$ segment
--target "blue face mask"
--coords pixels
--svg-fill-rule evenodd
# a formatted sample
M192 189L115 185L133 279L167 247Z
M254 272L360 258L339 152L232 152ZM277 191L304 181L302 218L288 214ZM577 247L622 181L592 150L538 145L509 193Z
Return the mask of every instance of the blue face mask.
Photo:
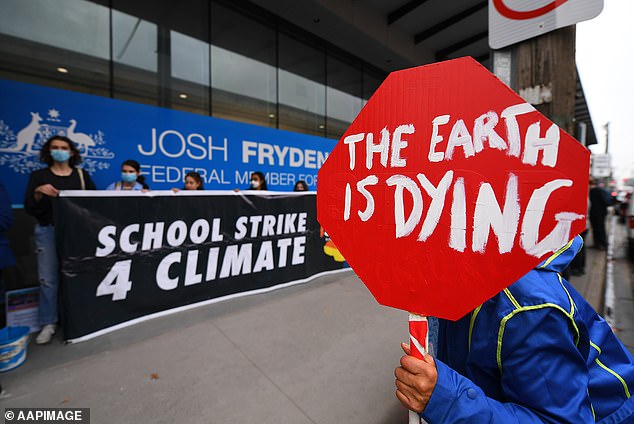
M121 174L121 178L123 182L130 183L135 182L137 179L137 174L135 173L128 173L122 172Z
M59 163L67 161L70 157L70 151L66 150L62 150L57 149L53 150L50 150L50 154L52 158L55 162L59 162Z

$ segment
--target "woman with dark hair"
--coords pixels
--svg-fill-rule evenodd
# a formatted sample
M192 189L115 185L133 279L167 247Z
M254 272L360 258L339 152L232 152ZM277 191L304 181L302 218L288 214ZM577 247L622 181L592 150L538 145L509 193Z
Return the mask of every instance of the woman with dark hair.
M121 168L121 180L110 184L107 188L107 190L149 190L149 186L145 183L145 177L141 174L140 165L136 160L129 159L124 161Z
M58 196L60 190L94 190L95 186L88 173L77 167L82 161L79 151L73 142L68 137L56 135L48 139L41 149L39 157L41 162L45 163L48 167L31 172L27 186L24 203L26 212L35 217L37 221L34 229L40 291L39 306L39 323L43 328L35 340L37 344L49 343L56 329L58 319L57 312L57 299L59 279L59 265L57 257L52 203L51 199Z
M250 182L250 186L246 190L268 190L267 184L263 173L259 171L251 173ZM235 187L234 191L239 193L240 189L236 188Z
M201 176L198 172L193 171L186 173L185 180L185 185L183 189L187 191L192 190L204 190L204 182ZM172 192L178 192L181 190L177 188L172 188Z
M185 181L185 185L184 190L204 190L204 182L201 176L198 172L193 171L186 173Z
M253 190L268 190L267 184L263 173L259 171L258 171L251 173L251 182L250 189Z
M308 187L306 182L302 180L298 180L300 181L297 181L294 187L294 191L296 192L301 191L308 191Z

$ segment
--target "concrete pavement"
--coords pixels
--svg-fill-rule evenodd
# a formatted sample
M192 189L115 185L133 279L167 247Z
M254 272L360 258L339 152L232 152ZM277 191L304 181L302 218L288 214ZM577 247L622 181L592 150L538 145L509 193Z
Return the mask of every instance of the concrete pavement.
M606 224L610 247L607 252L591 248L586 248L586 275L569 277L570 282L595 309L601 313L611 326L614 332L624 345L634 354L634 277L632 264L627 260L627 234L625 225L618 222L617 217L611 214L607 218ZM590 235L586 243L592 246L592 236Z
M610 220L609 230L611 247L608 251L608 267L606 275L606 302L605 313L606 319L611 325L615 333L627 348L634 354L634 276L632 263L627 260L627 234L625 225L618 223L614 215Z
M291 423L383 423L406 422L407 415L394 396L393 372L401 355L400 342L407 340L407 313L379 306L363 285L351 271L271 293L232 300L149 321L75 345L63 345L60 338L48 346L30 345L26 363L16 370L0 375L1 382L8 394L0 402L5 407L89 407L93 423Z
M605 288L606 252L586 247L586 259L585 274L580 276L573 276L567 277L570 283L593 307L597 311L602 312L604 308L604 300ZM589 244L586 239L586 244Z
M27 362L20 368L0 375L0 382L7 391L0 402L3 407L89 407L93 423L294 423L388 423L407 422L407 414L394 397L393 372L401 355L399 343L407 339L407 313L380 306L351 271L274 292L230 300L142 323L79 344L64 345L59 337L49 346L30 345ZM621 252L613 254L615 297L618 301L613 311L615 332L632 351L634 346L634 306L632 299L631 271ZM603 309L606 261L606 253L588 248L585 276L571 278L571 283L599 310ZM624 245L614 236L613 246Z
M614 332L624 345L634 354L634 292L632 266L627 259L627 235L625 225L619 223L616 216L610 214L607 219L606 224L610 247L607 252L591 248L586 248L586 273L581 276L573 276L569 278L570 282L595 309L601 313L611 326ZM591 233L585 244L592 245L592 238Z

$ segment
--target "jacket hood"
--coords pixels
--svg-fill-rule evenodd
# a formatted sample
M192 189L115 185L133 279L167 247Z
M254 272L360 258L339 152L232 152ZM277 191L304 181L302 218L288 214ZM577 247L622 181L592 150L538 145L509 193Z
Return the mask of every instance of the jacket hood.
M577 235L565 245L558 250L545 260L540 263L536 268L548 270L560 273L565 269L566 269L572 260L577 254L583 245L583 240L581 236Z

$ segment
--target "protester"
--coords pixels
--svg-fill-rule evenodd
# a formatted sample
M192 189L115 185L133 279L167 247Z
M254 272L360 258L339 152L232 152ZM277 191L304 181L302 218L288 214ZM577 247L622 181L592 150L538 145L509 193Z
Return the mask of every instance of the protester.
M580 233L583 243L578 253L572 260L568 269L568 273L563 272L562 276L567 279L571 276L580 276L585 274L586 256L586 249L588 237L589 230L591 227L589 216L590 214L590 202L588 197L588 202L587 209L586 218L585 222L586 226L585 230Z
M198 172L193 171L186 173L185 180L185 184L183 190L204 190L204 182L201 176ZM173 188L172 191L176 192L181 191L177 188Z
M585 274L586 256L586 242L587 240L588 228L579 234L583 241L583 245L581 246L578 254L574 258L571 262L569 268L569 272L570 276L580 276ZM563 278L568 278L565 273L561 275L565 277Z
M250 185L246 190L268 190L264 174L260 171L256 171L251 174ZM236 188L233 190L236 192L240 191L240 189Z
M268 190L268 189L264 174L262 172L256 171L251 174L251 182L250 189L253 190Z
M198 172L192 171L188 172L185 178L185 185L184 190L204 190L204 182L201 176Z
M121 168L121 180L110 184L107 188L107 190L131 190L135 191L140 190L149 190L149 186L145 183L145 178L141 173L140 165L136 160L129 159L124 161Z
M13 222L13 213L9 197L4 185L0 182L0 297L1 295L0 304L4 305L4 296L6 287L4 283L3 274L3 269L15 265L15 258L9 246L8 237L8 231ZM2 323L0 326L4 326L5 309L1 308L2 317L0 319Z
M306 182L302 180L300 180L295 183L294 190L295 192L302 191L308 191L308 187Z
M27 186L24 203L26 212L35 217L37 221L34 231L40 288L39 307L39 321L42 329L35 341L39 344L49 343L55 332L58 320L57 311L57 301L59 278L59 266L56 247L52 202L52 198L58 196L60 190L74 190L85 189L94 190L95 186L87 172L77 166L83 161L75 144L68 138L64 136L53 136L42 146L39 157L40 161L47 164L47 167L31 173Z
M589 195L590 207L589 216L592 229L593 239L593 246L591 247L601 250L607 250L607 239L605 226L605 222L607 214L607 210L608 206L612 205L613 201L612 197L608 191L599 186L594 178L590 178L590 184Z
M9 197L4 185L0 181L0 285L2 281L2 269L6 268L15 264L15 259L9 246L8 237L8 231L13 222L13 213Z
M436 358L426 354L422 361L409 355L409 345L402 344L406 355L401 358L401 366L396 369L396 396L406 408L417 412L429 423L590 423L634 423L634 397L630 397L634 384L634 358L615 336L608 325L567 281L558 275L570 262L583 241L577 237L512 285L456 322L430 319L430 330L436 322L438 326L437 338L430 333L430 344L436 347Z
M0 182L0 295L4 297L5 289L6 289L3 278L3 269L15 265L15 258L9 246L7 234L9 229L13 222L13 213L9 197L4 185ZM5 309L6 305L1 311L3 316L2 321L4 327L4 317L6 313ZM2 386L0 384L0 396L3 392ZM0 302L3 303L3 298Z

